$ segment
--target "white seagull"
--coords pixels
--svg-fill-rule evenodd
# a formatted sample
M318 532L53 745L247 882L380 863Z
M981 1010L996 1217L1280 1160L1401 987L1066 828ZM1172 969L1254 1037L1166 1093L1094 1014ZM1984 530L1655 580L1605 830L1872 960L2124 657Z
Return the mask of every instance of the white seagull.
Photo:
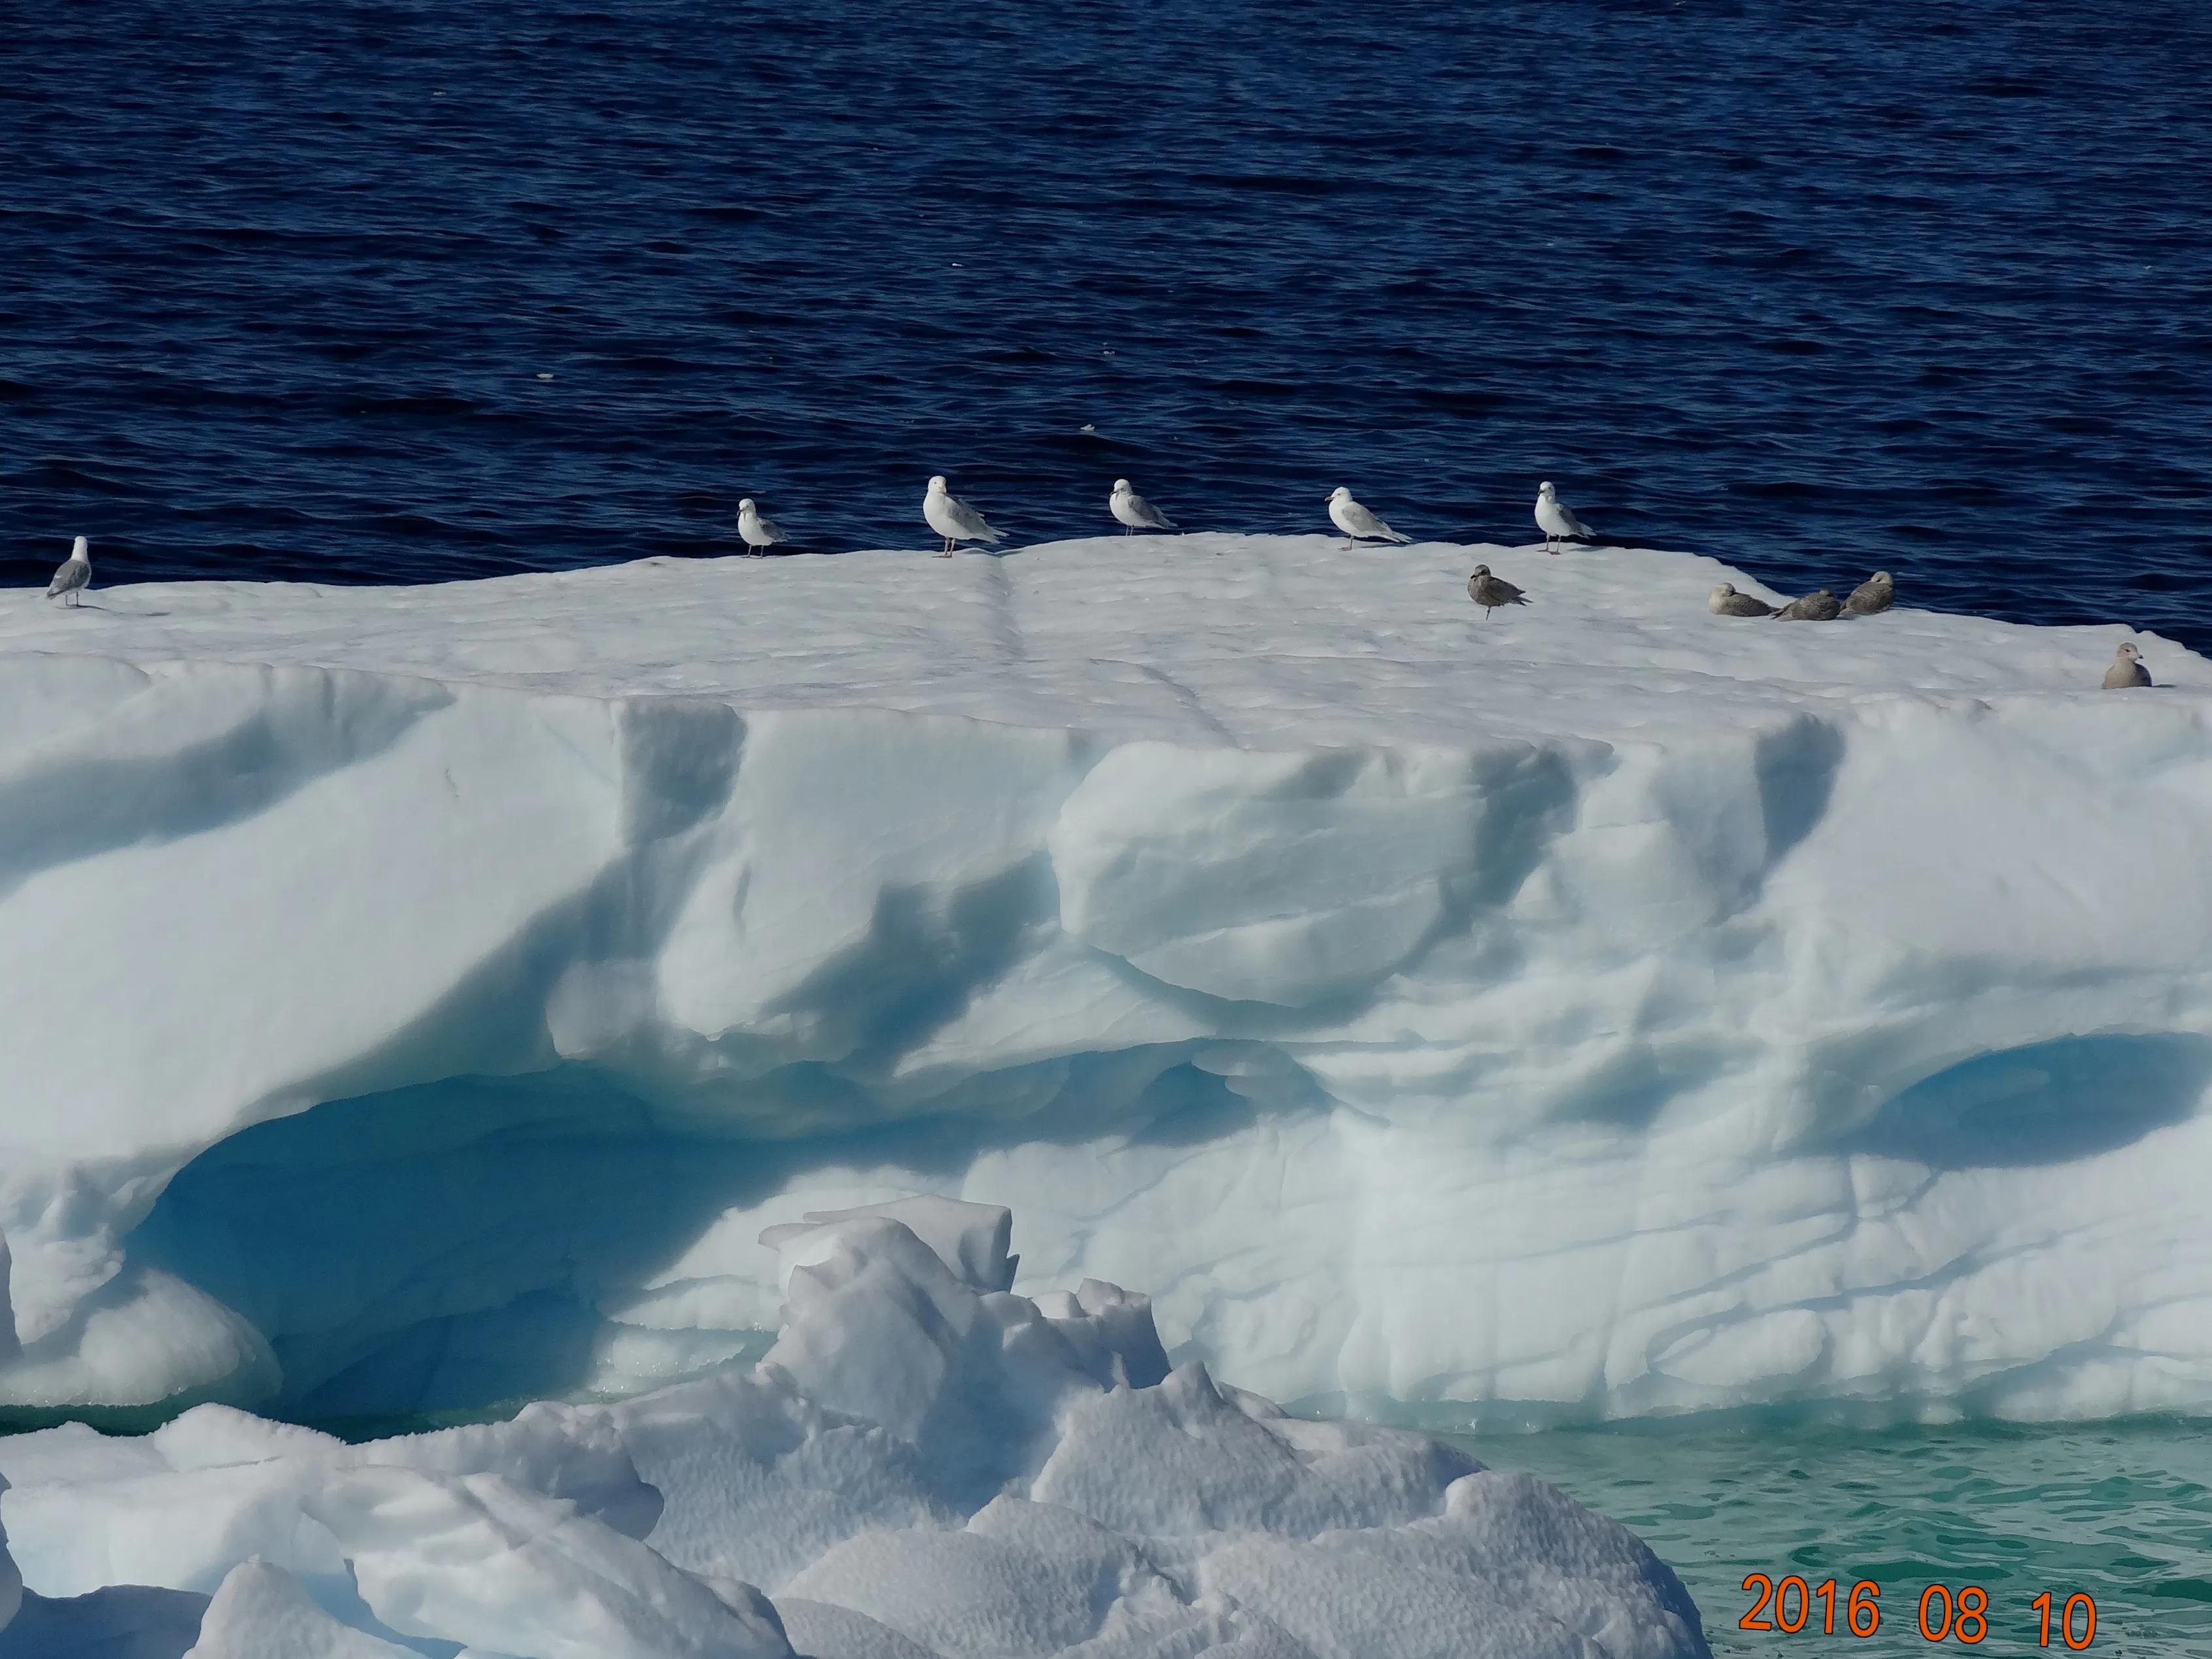
M2103 688L2111 689L2150 686L2154 683L2147 668L2142 662L2139 648L2131 642L2124 642L2118 646L2114 660L2106 673L2102 683Z
M82 536L76 536L68 559L58 567L46 594L48 598L64 597L65 603L72 606L81 604L81 594L88 586L90 570L88 539Z
M923 516L931 528L944 538L945 545L938 557L950 557L957 542L979 541L995 544L1002 540L1001 535L991 527L980 512L950 494L945 477L940 475L931 477L923 505Z
M1135 493L1129 480L1123 478L1115 480L1109 500L1109 506L1114 518L1125 527L1125 534L1147 530L1175 532L1179 527L1145 498Z
M786 533L772 521L762 516L754 500L746 497L738 503L738 528L740 536L748 547L757 551L787 542L788 538Z
M1409 542L1411 538L1395 531L1382 518L1354 500L1347 487L1340 486L1335 488L1328 499L1328 512L1333 524L1347 536L1346 551L1358 540L1382 540L1401 544Z
M1595 535L1577 516L1558 500L1553 484L1547 481L1541 483L1534 512L1534 522L1546 534L1547 552L1557 554L1559 550L1555 543L1561 540L1595 541Z

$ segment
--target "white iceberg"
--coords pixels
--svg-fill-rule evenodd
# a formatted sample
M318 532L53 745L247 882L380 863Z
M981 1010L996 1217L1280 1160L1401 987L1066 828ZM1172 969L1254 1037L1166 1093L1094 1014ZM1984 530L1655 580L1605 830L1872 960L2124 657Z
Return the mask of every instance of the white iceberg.
M1026 1289L1095 1279L1157 1287L1167 1350L1287 1401L1387 1399L1517 1420L1783 1402L2039 1416L2212 1406L2212 1244L2197 1174L2212 1162L2212 664L2144 636L2155 688L2099 689L2120 629L2016 627L1907 609L1820 626L1712 616L1707 590L1742 573L1681 554L1439 547L1343 553L1332 537L1062 542L1006 557L677 560L412 590L225 584L107 588L82 613L0 596L0 1239L13 1258L0 1318L0 1405L58 1411L223 1402L323 1420L625 1395L758 1356L780 1296L753 1235L792 1213L927 1192L1018 1208ZM1476 560L1528 590L1530 604L1486 622L1463 590Z
M290 1573L256 1558L241 1563L227 1575L204 1609L193 1644L184 1659L409 1659L413 1651L345 1625L322 1609Z
M1531 1479L1492 1474L1444 1444L1405 1431L1297 1420L1188 1365L1168 1373L1145 1299L1097 1282L1041 1303L1008 1293L1007 1213L927 1198L813 1216L771 1230L788 1273L788 1323L760 1363L611 1406L532 1408L512 1421L357 1444L204 1404L140 1439L106 1439L78 1425L0 1438L6 1506L46 1646L19 1647L0 1629L0 1659L99 1650L125 1607L159 1610L130 1650L138 1659L368 1659L383 1653L509 1655L518 1659L1694 1659L1707 1653L1698 1613L1674 1575L1627 1531Z

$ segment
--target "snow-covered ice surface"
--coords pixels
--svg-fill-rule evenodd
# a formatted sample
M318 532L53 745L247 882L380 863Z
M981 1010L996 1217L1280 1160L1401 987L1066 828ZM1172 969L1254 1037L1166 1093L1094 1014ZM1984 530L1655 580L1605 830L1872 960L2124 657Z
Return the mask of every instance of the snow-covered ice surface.
M1437 546L1340 552L1337 537L1110 537L944 561L910 553L644 564L434 588L103 586L66 616L32 592L0 596L0 1402L30 1409L228 1403L317 1418L623 1395L759 1355L780 1298L754 1236L806 1210L934 1191L1019 1208L1024 1289L1096 1278L1154 1287L1169 1350L1281 1400L1390 1397L1464 1420L1809 1402L2044 1416L2212 1405L2212 665L2146 635L2154 690L2098 689L2123 628L2033 629L1911 608L1823 626L1715 618L1705 594L1741 572L1681 554ZM1528 606L1485 620L1463 588L1475 561L1528 590ZM510 1528L497 1499L457 1486L419 1500ZM1258 1542L1209 1569L1247 1584L1278 1571ZM361 1487L362 1527L398 1497Z
M1144 1299L1097 1281L1033 1300L1011 1293L1006 1211L924 1196L774 1228L789 1322L761 1363L609 1406L533 1405L510 1421L357 1444L207 1403L140 1439L106 1439L78 1424L0 1439L7 1518L21 1546L36 1645L0 1627L0 1659L98 1651L125 1608L149 1609L137 1659L369 1659L402 1654L562 1659L981 1659L1066 1654L1088 1659L1687 1659L1706 1653L1698 1614L1674 1575L1629 1533L1533 1479L1487 1471L1437 1440L1397 1430L1299 1420L1188 1364L1170 1372Z

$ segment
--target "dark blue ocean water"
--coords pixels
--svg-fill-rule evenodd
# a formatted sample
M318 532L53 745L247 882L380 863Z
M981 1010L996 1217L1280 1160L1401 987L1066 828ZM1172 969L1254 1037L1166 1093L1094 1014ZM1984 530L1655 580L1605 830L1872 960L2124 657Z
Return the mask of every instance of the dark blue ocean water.
M935 7L652 0L0 3L0 582L42 581L73 531L96 538L102 581L218 574L399 582L730 548L735 500L751 492L811 549L927 543L917 503L934 469L1022 541L1111 529L1103 496L1119 473L1197 527L1313 530L1338 481L1420 536L1523 540L1540 476L1613 536L1714 552L1790 589L1893 568L1911 601L2033 621L2123 620L2212 645L2212 6L1967 0L1932 7L1747 0L1325 5L1208 0Z

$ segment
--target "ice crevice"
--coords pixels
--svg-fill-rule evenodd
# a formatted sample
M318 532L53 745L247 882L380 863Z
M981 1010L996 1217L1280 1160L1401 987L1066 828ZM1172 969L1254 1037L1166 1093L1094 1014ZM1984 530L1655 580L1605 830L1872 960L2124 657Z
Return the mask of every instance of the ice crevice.
M1415 548L1380 563L1312 537L1068 542L996 559L676 561L427 590L125 588L88 619L0 598L0 1044L12 1062L0 1123L0 1410L167 1414L201 1399L321 1420L629 1395L751 1362L773 1339L780 1294L752 1238L805 1211L929 1193L1018 1208L1024 1288L1093 1279L1154 1287L1167 1347L1270 1396L1525 1420L1782 1403L2061 1415L2212 1404L2212 1336L2185 1317L2212 1289L2212 1239L2188 1173L2212 1153L2212 667L2158 641L2148 693L2097 691L2117 629L2037 629L1916 612L1797 629L1711 617L1704 589L1741 575L1684 554ZM1541 602L1485 627L1463 595L1468 558L1538 581Z

